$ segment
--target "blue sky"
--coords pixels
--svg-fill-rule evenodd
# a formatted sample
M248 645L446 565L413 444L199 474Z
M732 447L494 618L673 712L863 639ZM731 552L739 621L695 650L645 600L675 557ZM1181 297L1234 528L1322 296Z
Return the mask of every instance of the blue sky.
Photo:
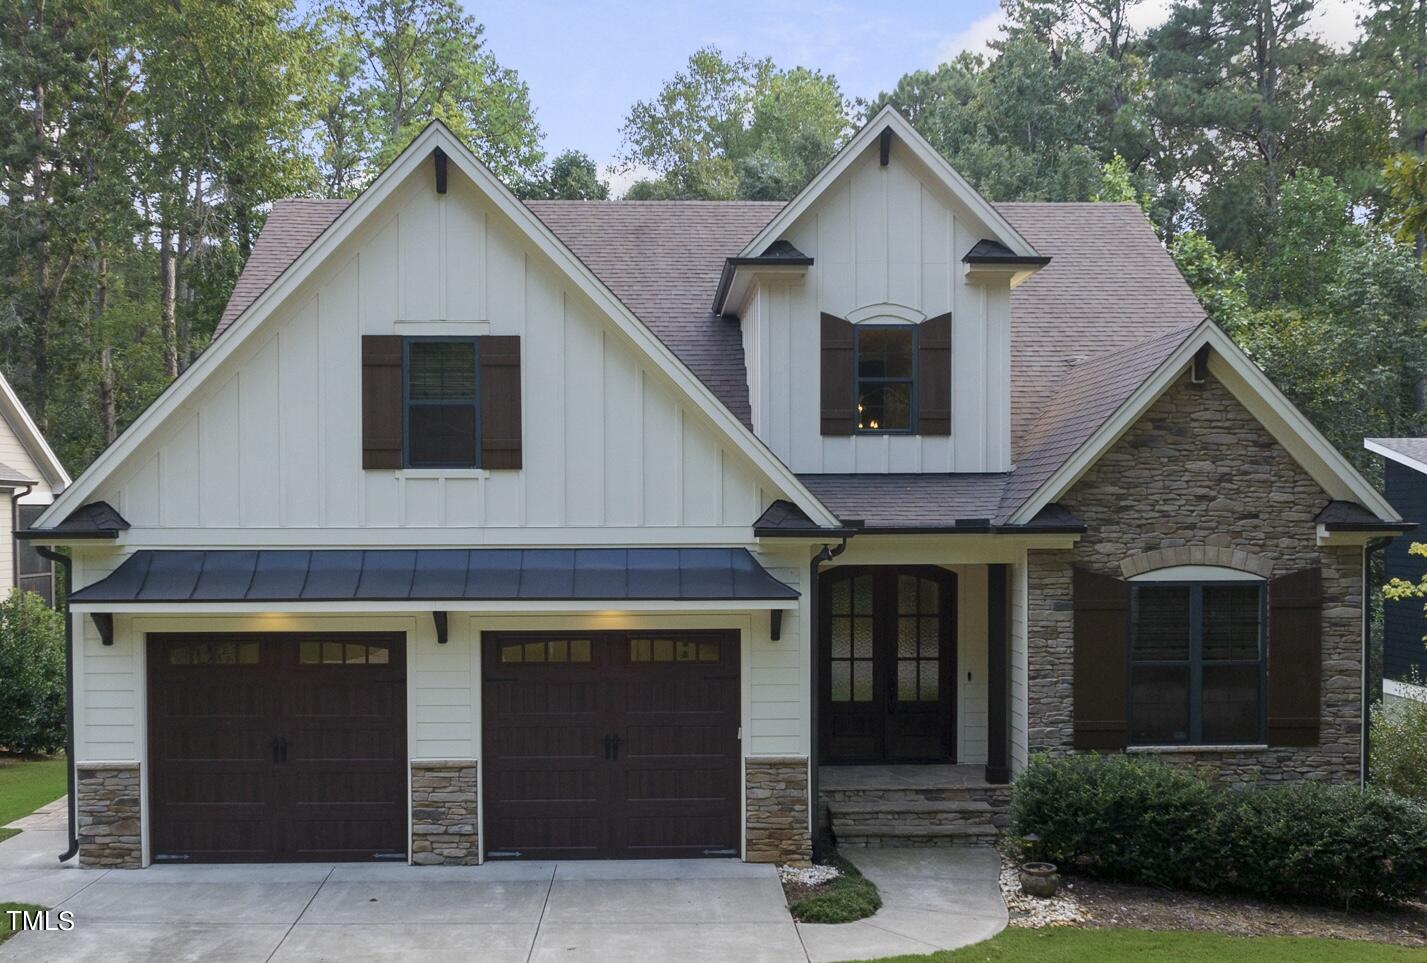
M842 0L822 3L805 0L731 0L643 2L628 0L513 0L491 4L462 0L469 12L485 25L488 48L502 64L514 68L529 86L550 156L568 148L582 149L603 166L615 161L621 147L620 128L631 104L652 97L698 47L713 44L728 52L772 57L780 67L806 66L834 73L847 97L870 97L890 87L910 70L935 67L964 49L981 50L997 34L1003 17L997 0ZM1345 45L1354 32L1362 0L1319 0L1310 29L1335 45ZM1163 20L1172 0L1142 0L1131 12L1131 25L1142 30ZM627 172L609 177L618 194L638 175Z
M697 47L713 43L727 52L772 57L779 66L809 66L835 73L846 95L870 97L890 87L908 70L934 66L965 46L980 46L994 31L1000 8L995 0L904 0L900 2L816 3L803 0L723 0L716 2L571 2L567 0L535 0L487 4L464 0L467 9L485 25L488 47L502 64L516 69L529 86L550 154L576 147L605 164L618 154L622 121L634 101L651 98Z

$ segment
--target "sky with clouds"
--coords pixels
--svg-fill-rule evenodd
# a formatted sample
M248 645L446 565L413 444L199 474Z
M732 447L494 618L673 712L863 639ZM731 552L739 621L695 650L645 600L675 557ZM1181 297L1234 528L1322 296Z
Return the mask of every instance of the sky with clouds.
M723 0L719 2L532 0L487 4L463 0L470 12L485 25L488 47L501 63L516 70L528 85L551 155L568 148L583 150L604 166L617 159L621 145L620 128L631 104L655 96L662 82L679 69L695 49L712 43L727 52L772 57L779 66L807 66L833 73L848 97L871 97L891 87L906 71L934 67L965 49L980 50L996 36L1003 18L997 0L901 0L897 3ZM1360 0L1319 0L1313 29L1330 42L1345 46L1354 33ZM1136 26L1147 27L1163 19L1171 0L1145 0L1135 9ZM617 189L629 178L615 176Z

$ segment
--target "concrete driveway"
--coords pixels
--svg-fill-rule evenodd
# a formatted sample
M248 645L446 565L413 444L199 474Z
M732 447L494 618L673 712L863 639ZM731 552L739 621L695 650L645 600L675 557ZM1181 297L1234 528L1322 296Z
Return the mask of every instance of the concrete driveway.
M884 908L867 921L834 926L794 925L773 867L721 860L492 863L482 867L421 867L363 864L157 866L141 871L83 870L54 861L64 845L63 831L31 828L0 845L0 902L34 903L73 913L74 928L67 932L20 932L0 947L0 960L213 961L334 960L349 963L385 960L579 961L604 960L758 961L804 963L929 952L986 939L1007 924L995 878L999 863L993 851L965 849L861 851L852 855L883 892Z
M74 913L74 929L68 932L21 932L0 947L0 958L20 960L325 960L358 961L399 959L513 961L643 959L807 961L773 867L726 861L637 861L494 863L481 867L417 867L363 864L160 866L141 871L89 871L57 866L54 859L63 846L63 833L30 830L0 845L0 901L31 902Z

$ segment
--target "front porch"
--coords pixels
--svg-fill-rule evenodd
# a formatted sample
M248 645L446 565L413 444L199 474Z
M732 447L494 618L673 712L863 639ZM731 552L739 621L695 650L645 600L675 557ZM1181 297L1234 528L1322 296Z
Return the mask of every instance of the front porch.
M829 833L839 847L877 847L943 845L980 841L997 836L1009 823L1010 786L987 781L985 765L906 764L900 765L819 766L819 832Z

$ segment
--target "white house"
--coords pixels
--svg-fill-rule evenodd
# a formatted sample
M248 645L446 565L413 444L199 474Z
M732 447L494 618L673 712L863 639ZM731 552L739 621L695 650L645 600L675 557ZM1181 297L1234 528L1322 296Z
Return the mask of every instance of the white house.
M164 861L387 859L439 864L522 858L704 856L799 862L820 830L844 844L931 843L997 832L1011 779L1034 751L1124 750L1213 763L1228 780L1360 775L1363 546L1402 527L1396 513L1209 322L1137 208L1111 204L993 204L978 195L896 112L881 111L792 202L520 202L443 125L431 125L354 202L294 200L275 206L211 347L35 522L33 537L73 550L78 841L85 865L139 866Z
M55 593L51 563L39 555L30 544L12 538L15 531L28 527L70 482L69 476L5 378L0 374L0 533L5 550L0 552L0 584L6 592L18 587L41 595L53 604Z

